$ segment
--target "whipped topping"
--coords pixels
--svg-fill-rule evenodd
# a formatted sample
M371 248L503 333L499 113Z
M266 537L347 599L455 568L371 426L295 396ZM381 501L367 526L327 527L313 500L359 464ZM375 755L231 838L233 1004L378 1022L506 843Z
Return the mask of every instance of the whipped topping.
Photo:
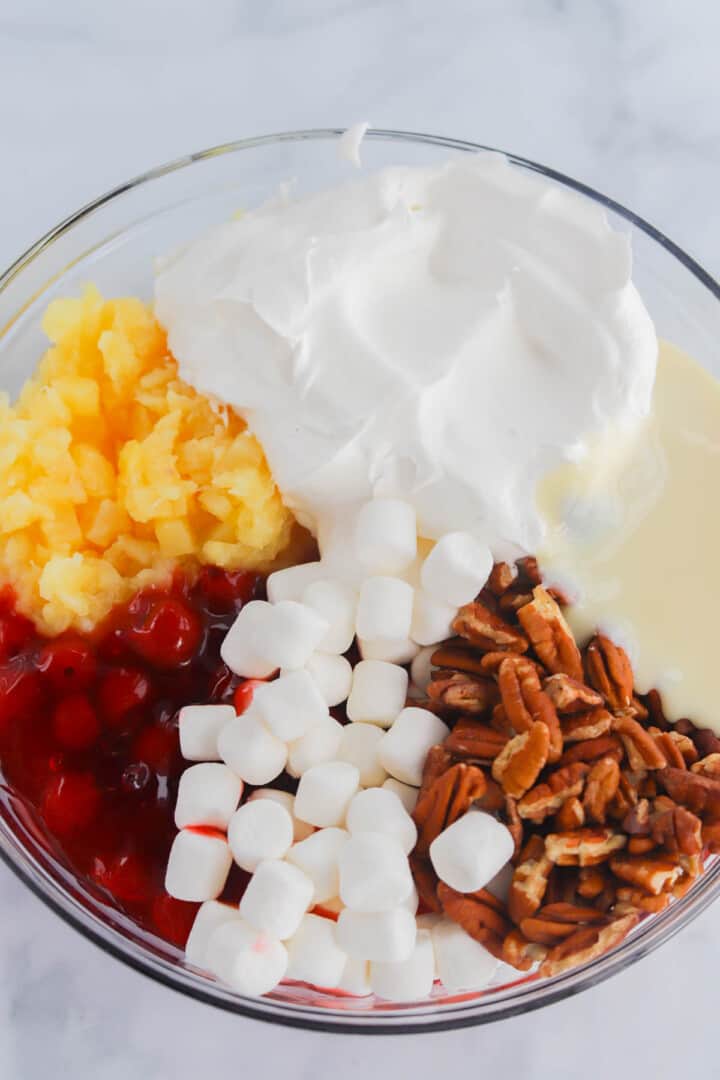
M239 219L215 227L157 266L156 308L185 381L239 409L262 444L283 497L304 524L315 530L372 494L409 499L417 509L419 534L432 540L451 530L467 529L489 542L496 556L538 549L544 529L534 498L539 479L564 461L581 461L594 437L608 427L630 430L649 413L658 346L652 322L631 280L630 238L611 229L602 210L554 184L510 166L501 154L464 155L434 168L389 168L321 193L294 199L285 193Z

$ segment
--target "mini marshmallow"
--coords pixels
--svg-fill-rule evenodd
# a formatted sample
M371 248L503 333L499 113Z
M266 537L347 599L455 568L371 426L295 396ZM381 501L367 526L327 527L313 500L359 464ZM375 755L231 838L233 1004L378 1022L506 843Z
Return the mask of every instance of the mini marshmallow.
M254 785L263 785L276 778L284 769L287 758L287 748L284 742L268 731L257 714L254 702L245 713L232 719L223 727L218 738L218 749L223 761L247 783Z
M240 801L243 789L243 781L224 764L211 762L197 764L188 768L181 774L178 788L174 819L178 829L193 825L206 826L225 830Z
M396 793L383 787L369 787L354 796L348 808L346 820L347 829L352 834L364 832L380 832L395 837L406 855L410 854L417 840L417 829L415 824ZM360 725L350 725L351 728Z
M267 639L269 628L272 618L273 606L265 601L252 601L244 605L222 642L220 649L221 658L233 672L243 677L265 679L281 666L263 654L256 646L256 642L262 643Z
M286 977L292 979L309 983L319 987L328 989L337 987L343 975L348 956L337 944L335 924L332 920L308 913L303 918L298 929L287 944L289 960Z
M261 799L268 799L276 802L287 810L293 821L293 842L297 843L303 840L313 833L313 827L297 818L294 812L295 796L290 793L276 789L263 787L255 789L246 801L251 802Z
M308 731L305 735L289 744L288 751L287 771L291 776L299 778L310 768L318 764L336 759L343 730L343 726L328 713L322 720Z
M489 814L474 810L466 813L438 835L431 844L429 850L430 859L439 878L458 892L473 892L485 886L512 857L515 848L509 829Z
M185 954L188 961L198 967L207 967L207 947L211 934L220 926L233 921L242 921L236 905L231 905L214 900L210 900L203 903L197 913L185 946Z
M308 659L306 670L314 681L320 693L329 707L338 705L346 700L350 692L352 684L352 666L345 656L316 652Z
M311 878L314 888L313 903L323 904L337 897L339 888L339 857L350 835L345 830L333 827L318 830L300 843L296 843L287 853L286 860L298 867Z
M411 628L410 633L412 640L422 646L428 646L444 641L452 635L452 623L457 615L458 607L439 601L422 589L415 590Z
M357 912L371 912L388 911L402 904L412 893L413 881L406 856L401 845L395 837L379 832L360 832L351 835L341 850L339 860L339 895L346 907Z
M308 585L326 575L327 571L322 562L317 561L289 567L269 574L266 583L267 598L273 605L286 600L301 601L304 592Z
M401 665L410 663L419 652L420 647L411 638L397 639L382 638L370 640L358 639L358 647L363 660L378 660Z
M400 906L404 907L414 915L416 915L419 905L419 895L413 882L413 886L411 891Z
M271 859L260 863L248 884L239 905L240 914L254 927L274 939L285 940L291 937L297 930L303 917L312 903L314 889L312 879L296 866L284 861Z
M254 872L260 862L266 859L279 859L285 857L293 842L293 821L289 811L279 803L270 799L260 799L247 802L232 815L228 827L228 843L235 862L243 869L249 872Z
M326 579L339 580L358 588L367 575L367 571L353 555L354 551L355 518L352 512L342 514L322 515L318 522L317 541L325 571L322 577Z
M359 771L355 765L339 761L330 761L313 766L304 773L300 779L296 795L295 812L300 819L319 827L336 826L344 825L348 804L359 788Z
M341 978L338 983L337 988L351 995L360 997L370 995L372 991L369 980L369 964L366 960L348 956Z
M510 890L514 875L514 867L512 863L508 862L490 879L484 887L495 896L504 903L508 901Z
M328 715L328 706L309 672L305 670L294 670L281 675L279 679L265 685L255 692L253 701L259 718L273 734L284 742L292 741L301 737Z
M320 653L343 654L351 647L355 634L355 623L358 598L355 588L345 582L334 580L321 580L310 583L303 593L302 602L313 609L328 622L328 630L318 644L317 649Z
M380 760L388 773L404 783L419 787L422 781L422 772L427 753L433 745L443 742L449 733L449 729L441 720L428 710L416 707L404 708L386 734L380 749Z
M391 963L380 961L373 961L370 965L369 977L372 990L377 996L388 1000L410 1002L430 995L434 981L435 963L431 934L428 930L418 930L413 951L405 961Z
M379 748L384 736L383 730L375 725L357 722L346 725L342 729L337 755L337 760L350 763L358 768L360 785L364 787L378 787L388 775L379 760Z
M355 524L354 547L357 558L372 574L397 574L406 569L414 560L417 550L417 530L415 509L411 504L395 498L376 498L364 504L359 511Z
M416 937L416 918L405 908L399 907L388 911L369 913L354 911L346 908L340 913L337 924L337 940L340 947L351 957L362 960L390 962L403 962L413 953Z
M498 961L478 942L473 939L457 924L443 917L430 929L437 973L446 990L451 992L462 990L479 989L488 985L492 979L498 966Z
M363 660L356 665L353 672L353 682L346 709L348 717L351 721L359 721L377 724L388 729L405 705L408 685L408 674L402 667L382 661L372 660Z
M223 924L211 934L207 948L207 967L234 990L243 995L258 996L269 992L284 978L288 964L288 954L286 948L279 941L271 939L240 918Z
M281 601L272 607L272 618L264 628L265 633L262 639L255 638L255 646L265 658L273 662L275 667L293 670L303 668L329 628L328 621L315 610L302 603L291 601Z
M413 602L413 589L408 583L399 578L378 576L367 578L361 586L358 601L356 620L357 637L368 642L378 640L404 641L410 637Z
M459 531L445 534L437 543L425 560L421 573L421 583L424 590L439 602L459 607L473 600L485 584L493 567L493 558L488 546L476 540L470 533Z
M232 861L232 856L224 836L217 832L209 832L188 828L177 833L171 848L166 869L165 890L175 899L195 902L216 899L224 887Z
M427 688L431 680L432 668L431 659L437 648L436 644L431 646L421 649L412 661L410 671L410 677L412 682L412 686L415 687L424 695Z
M230 705L209 704L184 706L179 712L178 719L180 748L183 758L190 761L204 762L220 760L217 744L218 735L225 723L234 718L236 710Z
M412 814L418 799L418 788L412 786L401 782L393 777L389 777L382 785L382 789L387 790L395 794L400 800L408 814Z

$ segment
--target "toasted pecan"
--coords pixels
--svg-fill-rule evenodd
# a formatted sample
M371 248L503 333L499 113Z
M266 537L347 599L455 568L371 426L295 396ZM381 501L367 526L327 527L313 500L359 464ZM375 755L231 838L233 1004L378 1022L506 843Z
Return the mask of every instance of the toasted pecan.
M586 818L585 811L583 804L579 797L572 796L563 802L555 817L555 828L560 831L569 831L581 828L585 825ZM571 768L577 766L568 766Z
M486 586L495 596L500 597L508 589L512 586L518 575L516 568L505 562L499 562L494 564L487 581Z
M587 739L573 744L563 752L559 762L562 766L571 764L578 761L591 762L602 757L614 757L618 762L622 759L624 751L619 737L613 734L608 734L597 738Z
M532 723L530 729L516 736L508 742L494 761L492 767L492 776L501 786L506 794L519 799L532 787L548 758L550 739L549 730L543 722Z
M583 798L583 805L587 821L602 825L606 822L609 807L618 790L620 779L620 769L616 760L612 758L602 758L593 763L587 776Z
M581 657L573 636L558 604L541 585L533 590L533 600L517 611L519 621L532 643L535 652L550 673L563 673L580 682L584 679Z
M613 729L620 737L623 743L629 763L631 769L663 769L667 764L664 753L653 737L635 718L629 710L624 710L615 714L613 721Z
M702 824L701 819L681 805L654 815L652 819L651 836L655 843L664 847L668 853L675 854L694 855L700 853L703 847L702 834Z
M486 789L486 781L482 772L478 767L464 763L458 763L436 778L428 790L419 796L412 815L418 829L418 837L415 849L418 854L422 855L426 854L432 841L446 828L467 812L472 803L484 794Z
M451 711L460 711L472 715L481 715L490 709L498 702L499 694L496 683L491 679L458 671L435 670L426 690L430 700Z
M627 709L633 702L633 671L626 651L602 634L596 634L587 647L585 654L585 665L589 684L602 694L612 710Z
M690 770L683 770L667 767L657 773L658 780L666 792L676 801L698 815L714 818L720 817L720 779L699 774Z
M512 920L517 924L524 918L533 914L540 908L546 892L548 881L553 865L545 853L543 841L538 837L533 837L535 843L520 855L522 860L515 868L508 897L508 911Z
M632 885L640 888L653 895L669 890L683 874L683 868L678 861L663 856L651 857L646 855L638 856L623 854L613 856L610 862L610 867L616 876Z
M498 755L509 740L508 736L499 732L494 728L471 716L461 716L454 726L450 734L445 740L444 747L456 757L475 760L492 761Z
M601 707L585 712L561 717L561 729L565 743L581 742L595 739L610 732L612 725L612 716L609 711Z
M434 668L449 669L474 674L482 675L486 672L482 665L482 657L466 648L458 647L447 644L438 648L431 656L431 663Z
M451 920L457 923L472 937L482 943L486 943L489 935L493 935L501 940L511 931L512 925L504 914L493 904L487 901L484 890L474 893L466 894L460 893L441 881L438 886L437 895L443 910Z
M585 778L589 770L589 766L583 763L576 763L567 767L556 769L547 777L546 781L534 787L521 798L518 804L518 811L521 817L538 824L559 810L567 799L579 795L583 788Z
M582 713L603 706L603 698L597 691L563 673L557 673L545 679L543 688L550 698L558 713L563 714Z
M626 845L626 837L608 828L584 828L573 832L548 834L545 839L545 851L552 862L560 866L591 866L606 861L616 852Z
M495 614L478 600L461 608L453 623L453 628L457 634L466 639L478 648L486 652L501 651L520 653L527 651L529 642L522 632Z
M639 916L635 913L630 913L599 927L582 927L560 944L551 949L539 969L539 975L550 977L561 973L570 968L590 961L617 946L637 923Z
M534 964L544 959L547 954L547 948L529 940L516 928L509 933L503 943L502 959L511 966L522 971L529 971Z

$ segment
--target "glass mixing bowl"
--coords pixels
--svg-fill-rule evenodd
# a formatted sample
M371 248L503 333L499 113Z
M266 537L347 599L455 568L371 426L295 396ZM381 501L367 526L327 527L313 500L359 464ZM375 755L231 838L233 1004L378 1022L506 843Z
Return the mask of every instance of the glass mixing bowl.
M311 130L247 139L183 157L126 183L71 216L31 247L0 279L0 384L14 394L45 348L39 318L52 298L75 293L90 280L107 295L134 294L151 298L153 258L189 240L205 228L265 199L290 179L298 192L313 191L348 178L351 170L335 151L339 130ZM480 993L435 996L430 1000L399 1005L323 993L303 985L283 985L264 999L241 998L185 962L181 951L144 931L93 893L88 883L77 878L48 845L38 818L14 793L0 784L0 854L9 867L54 911L100 947L145 974L199 1000L254 1018L300 1027L359 1033L404 1033L484 1023L534 1009L589 987L646 955L701 913L720 892L720 859L715 860L691 891L661 914L646 919L616 950L592 962L548 981L503 966L495 984ZM716 376L720 376L720 287L698 264L640 217L582 184L538 164L508 154L514 167L535 172L604 207L614 225L631 233L635 260L634 277L662 338L677 344ZM390 165L431 165L451 155L487 149L468 142L418 134L378 130L368 132L363 148L363 171Z

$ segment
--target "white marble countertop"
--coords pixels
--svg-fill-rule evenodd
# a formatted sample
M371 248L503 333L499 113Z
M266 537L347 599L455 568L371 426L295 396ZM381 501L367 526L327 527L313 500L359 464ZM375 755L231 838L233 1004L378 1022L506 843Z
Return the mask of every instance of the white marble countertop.
M720 6L711 0L430 0L261 0L4 0L0 6L0 263L4 265L57 220L100 192L166 158L243 135L310 126L341 125L367 116L375 125L456 135L519 152L566 171L636 209L715 272L720 271L720 83L717 72ZM715 1006L709 984L720 952L720 916L712 910L660 951L609 983L542 1012L486 1028L439 1035L390 1039L331 1036L279 1029L216 1012L156 985L107 957L62 924L0 867L0 1075L5 1080L37 1080L60 1073L78 1080L188 1080L202 1074L277 1077L437 1076L441 1071L540 1080L651 1075L657 1080L706 1077L711 1071L704 1031L714 1031Z

